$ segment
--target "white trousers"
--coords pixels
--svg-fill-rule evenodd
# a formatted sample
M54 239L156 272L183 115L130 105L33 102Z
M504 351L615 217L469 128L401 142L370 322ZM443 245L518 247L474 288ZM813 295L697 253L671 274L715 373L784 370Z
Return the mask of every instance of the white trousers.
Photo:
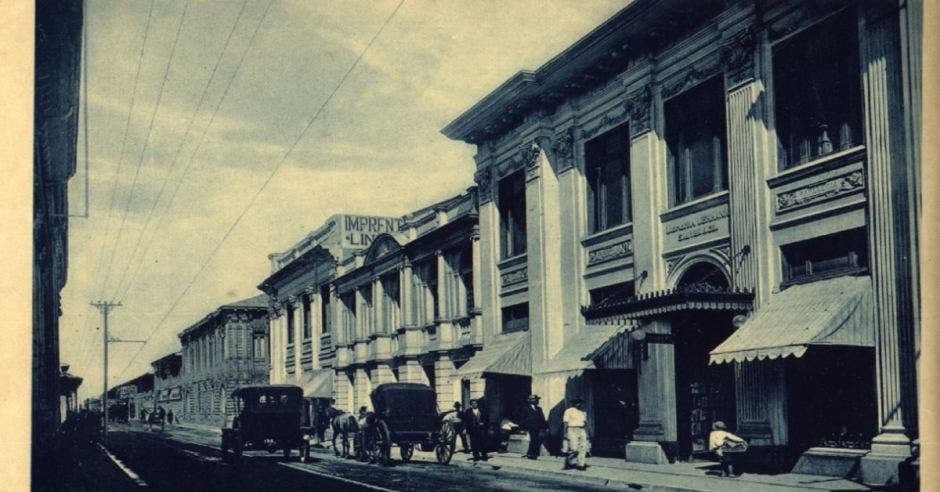
M568 427L566 437L568 454L566 458L566 462L569 466L573 464L580 467L585 466L586 453L588 449L588 442L586 428L576 428Z

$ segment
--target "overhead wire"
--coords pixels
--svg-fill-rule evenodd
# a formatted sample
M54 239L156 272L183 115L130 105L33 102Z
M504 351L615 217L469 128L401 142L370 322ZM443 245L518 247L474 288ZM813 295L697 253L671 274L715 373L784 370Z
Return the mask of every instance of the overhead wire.
M134 107L136 103L136 99L139 83L139 78L143 59L150 31L154 4L156 0L151 0L147 16L146 25L142 42L138 55L138 59L127 117L125 122L120 150L116 169L112 177L110 197L108 211L108 215L105 226L105 232L103 236L107 245L107 239L110 234L111 219L115 208L117 182L123 164L129 126ZM102 277L99 277L101 280L96 290L99 298L103 295L105 285ZM103 255L99 257L98 267L95 272L101 271L105 257Z
M192 165L194 158L201 148L210 129L223 103L228 95L234 81L240 71L246 57L253 45L260 27L266 18L274 1L270 0L267 5L254 30L249 41L228 81L223 93L215 107L209 121L204 127L198 143L190 155L184 168L171 194L164 213L153 230L159 230L172 209L176 197ZM143 265L142 259L138 263L134 273L126 285L123 293L118 297L123 300L129 292L134 280L139 274ZM145 245L144 252L139 256L144 259L154 243L150 242Z
M129 270L139 249L146 231L152 219L158 204L163 195L173 171L178 163L184 145L192 130L193 125L205 101L212 83L229 47L234 34L247 6L248 0L244 0L231 29L228 33L221 51L212 69L194 110L187 124L186 128L172 159L168 166L157 195L153 201L135 242L134 247L124 268L119 277L115 288L116 298L121 302L124 296L121 292ZM141 256L142 261L145 256Z
M171 67L177 51L178 43L191 1L186 0L174 38L170 54L164 70L164 74L159 87L157 98L151 114L143 147L136 165L133 181L126 200L121 222L114 244L105 274L104 286L106 290L115 260L116 253L119 248L135 191L143 161L149 146L156 115L159 111Z
M284 163L312 126L326 107L346 81L349 76L358 65L366 53L385 29L406 0L400 0L394 9L385 20L341 78L329 95L321 104L302 130L273 168L263 183L253 195L236 219L228 228L194 276L190 280L186 287L175 300L138 349L121 372L122 376L152 339L153 335L157 332L182 299L190 290L228 238L273 179Z

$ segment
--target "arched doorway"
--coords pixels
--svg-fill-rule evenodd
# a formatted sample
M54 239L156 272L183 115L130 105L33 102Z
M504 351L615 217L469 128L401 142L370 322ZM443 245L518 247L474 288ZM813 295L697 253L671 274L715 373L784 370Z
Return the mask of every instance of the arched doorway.
M688 310L673 313L671 322L675 343L676 391L678 444L678 459L688 460L708 451L708 435L714 421L721 420L731 429L736 429L734 387L734 364L708 365L709 352L726 339L734 330L732 320L734 312L720 310ZM708 292L729 292L730 282L722 269L710 262L703 261L692 265L683 272L676 285L676 291L689 293Z

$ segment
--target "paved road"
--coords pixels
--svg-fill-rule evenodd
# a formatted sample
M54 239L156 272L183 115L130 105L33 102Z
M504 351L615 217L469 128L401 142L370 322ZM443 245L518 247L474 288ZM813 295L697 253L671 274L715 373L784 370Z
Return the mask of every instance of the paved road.
M177 430L163 433L124 428L109 434L106 448L128 469L153 490L333 490L356 491L362 490L429 491L437 492L479 490L530 492L582 490L589 491L612 490L608 487L589 486L577 481L555 476L543 476L501 469L483 464L476 468L457 466L443 466L433 462L420 461L384 467L335 458L329 454L315 453L313 463L300 463L297 456L287 462L277 454L250 451L239 464L224 462L217 447L218 436L191 430ZM467 460L466 455L457 454L454 460Z

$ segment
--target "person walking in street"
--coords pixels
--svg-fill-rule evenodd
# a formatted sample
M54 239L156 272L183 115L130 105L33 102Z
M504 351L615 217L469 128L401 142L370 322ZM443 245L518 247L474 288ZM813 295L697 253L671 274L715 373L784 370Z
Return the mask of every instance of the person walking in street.
M585 460L588 447L588 441L586 428L587 420L587 416L583 409L583 401L579 398L574 398L571 402L571 407L567 408L563 415L563 420L568 451L565 461L564 469L576 468L582 471L586 469L586 465Z
M543 434L548 427L544 412L538 404L540 400L539 396L532 394L527 399L527 403L518 409L516 413L515 419L520 428L527 432L529 436L529 444L527 452L522 458L536 460L540 454Z
M167 423L172 425L174 421L174 415L172 409L171 409L167 411L167 417L166 419Z
M709 449L715 453L719 459L723 477L735 476L733 468L737 457L747 449L747 442L742 438L728 431L724 421L715 421L712 426L712 431L709 435Z
M485 442L487 420L483 410L479 408L479 401L475 399L470 401L470 408L464 412L463 423L469 436L471 449L474 461L482 460L487 462L488 458Z

